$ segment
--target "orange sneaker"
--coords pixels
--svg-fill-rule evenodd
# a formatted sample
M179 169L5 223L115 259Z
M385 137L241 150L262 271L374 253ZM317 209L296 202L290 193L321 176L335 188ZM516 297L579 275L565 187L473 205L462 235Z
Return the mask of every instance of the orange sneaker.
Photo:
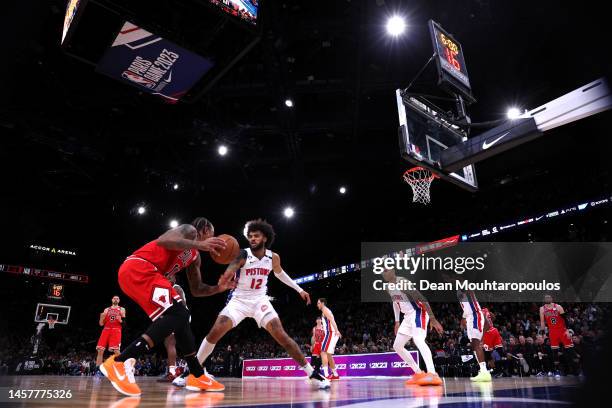
M439 377L437 373L424 373L424 375L419 378L417 382L418 385L423 386L437 386L442 385L442 381L440 377Z
M417 373L415 373L412 377L405 381L405 385L418 385L418 381L421 377L425 375L427 373L421 372Z
M115 354L104 361L104 362L100 367L100 371L108 378L115 389L122 394L133 397L137 397L141 395L141 391L139 387L135 382L133 371L133 366L135 361L132 357L124 362L115 362Z
M186 389L193 391L221 391L225 390L225 386L213 379L204 374L196 378L193 374L189 374L186 381Z

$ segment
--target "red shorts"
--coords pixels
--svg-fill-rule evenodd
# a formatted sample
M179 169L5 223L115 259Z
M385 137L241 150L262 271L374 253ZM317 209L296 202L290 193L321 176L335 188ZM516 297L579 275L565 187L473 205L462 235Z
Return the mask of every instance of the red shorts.
M314 346L312 348L312 355L319 355L321 354L321 350L322 344L321 342L315 342Z
M567 330L555 330L553 331L549 331L550 346L553 348L558 348L560 343L566 348L574 346L572 339Z
M103 350L107 348L110 350L119 350L121 345L121 328L106 328L103 329L98 342L96 349Z
M503 346L502 339L497 329L494 327L483 333L482 341L483 347L485 351L491 351L495 348L501 347Z
M155 320L167 310L173 303L172 298L176 301L181 301L180 296L173 287L172 283L165 278L161 274L153 264L143 259L134 257L128 257L120 267L118 275L118 279L119 285L123 292L138 304L152 320Z

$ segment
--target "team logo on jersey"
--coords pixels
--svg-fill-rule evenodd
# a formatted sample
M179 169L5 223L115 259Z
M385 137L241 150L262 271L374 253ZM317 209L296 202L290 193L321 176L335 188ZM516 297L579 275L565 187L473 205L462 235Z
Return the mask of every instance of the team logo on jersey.
M152 299L153 302L161 306L165 309L171 306L169 289L167 288L156 287L153 292Z

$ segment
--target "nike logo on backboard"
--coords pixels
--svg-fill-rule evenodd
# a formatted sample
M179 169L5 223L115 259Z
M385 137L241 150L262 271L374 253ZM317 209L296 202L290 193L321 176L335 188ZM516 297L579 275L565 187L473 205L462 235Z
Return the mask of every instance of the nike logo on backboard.
M511 132L507 132L495 139L489 143L486 142L488 141L484 141L482 145L482 149L485 150L489 148L495 144Z
M116 368L116 367L113 366L113 370L114 370L116 375L120 381L121 381L125 380L126 376L124 375L120 375Z

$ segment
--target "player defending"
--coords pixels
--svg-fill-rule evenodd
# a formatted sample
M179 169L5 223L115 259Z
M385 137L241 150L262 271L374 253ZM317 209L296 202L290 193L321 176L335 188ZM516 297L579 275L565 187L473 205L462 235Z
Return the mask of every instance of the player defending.
M121 326L126 315L125 308L119 306L120 299L119 296L113 296L111 306L104 309L104 311L100 314L99 325L104 326L95 350L97 350L96 365L98 368L103 362L103 355L106 348L117 356L120 352L121 340Z
M222 239L214 238L214 227L206 218L200 217L195 219L191 225L182 225L166 232L157 239L143 246L126 259L119 269L118 279L121 289L143 309L153 322L146 331L117 356L111 356L100 366L100 370L120 393L130 396L140 396L141 391L134 379L133 370L134 358L145 353L156 345L162 343L171 333L175 334L177 344L183 353L191 373L186 380L186 388L193 391L222 391L224 387L204 374L203 369L196 357L195 341L189 325L189 312L183 303L179 295L165 276L172 276L181 270L186 268L191 293L195 296L208 296L222 292L234 286L234 282L222 275L217 286L210 286L202 283L200 270L201 260L198 250L215 253L226 246Z
M213 327L202 342L198 354L198 361L203 364L214 349L217 342L230 330L235 327L245 318L253 318L258 325L268 331L277 343L285 349L288 353L320 388L329 388L329 382L314 370L305 358L296 342L287 335L278 316L267 295L267 282L272 271L279 280L296 291L306 303L310 304L310 295L297 285L282 268L279 255L269 249L276 237L272 225L263 220L259 219L247 222L245 230L249 244L249 248L241 250L239 256L229 264L222 278L228 280L236 278L236 289L230 293L228 302L225 307L220 313ZM178 377L173 383L180 387L182 383Z
M321 357L322 343L325 336L321 317L316 317L316 326L312 328L311 347L311 363L316 372L320 373L322 362Z
M462 327L466 327L468 337L471 341L472 348L479 364L479 373L469 380L476 382L492 382L491 373L487 370L484 352L481 342L483 336L483 332L488 329L488 325L485 320L484 315L473 291L464 291L458 290L457 293L460 304L463 310L463 314L461 323Z
M548 326L548 334L552 351L555 368L555 377L560 378L559 363L559 344L563 344L566 354L574 355L574 345L571 337L567 329L564 316L565 312L562 306L554 303L551 295L545 295L544 300L545 304L540 307L540 330L544 333L544 328Z
M327 306L327 299L323 298L319 298L317 302L317 307L322 313L322 319L325 336L322 345L321 353L323 369L323 372L327 379L336 381L340 379L338 374L333 356L337 342L341 338L341 334L337 326L333 313ZM328 365L331 373L327 374Z
M442 381L436 372L431 351L425 340L426 338L428 325L440 334L443 332L443 328L436 318L429 303L418 290L407 291L395 290L388 290L393 302L393 308L395 319L394 332L396 336L393 347L397 353L410 367L415 373L413 377L405 382L408 385L434 386L441 385ZM426 366L427 372L422 372L418 364L404 346L412 339L421 354ZM383 273L383 280L392 283L398 283L406 278L396 276L394 269L386 269ZM405 316L400 325L400 312Z

